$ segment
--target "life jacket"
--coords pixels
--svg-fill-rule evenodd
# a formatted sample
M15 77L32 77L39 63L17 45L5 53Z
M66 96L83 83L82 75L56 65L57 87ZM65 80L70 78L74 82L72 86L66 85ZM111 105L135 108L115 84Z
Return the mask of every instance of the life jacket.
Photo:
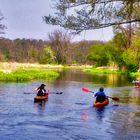
M37 96L45 96L46 92L46 90L45 89L41 89L41 87L38 91Z

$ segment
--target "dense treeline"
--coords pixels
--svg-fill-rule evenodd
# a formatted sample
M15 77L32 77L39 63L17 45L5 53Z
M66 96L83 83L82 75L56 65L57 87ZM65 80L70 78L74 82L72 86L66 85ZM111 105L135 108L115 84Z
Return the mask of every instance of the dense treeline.
M52 40L46 41L30 39L20 39L12 40L4 38L1 38L0 41L0 61L3 62L7 61L10 62L30 62L32 63L37 62L41 64L71 64L76 63L83 64L87 62L86 57L89 50L89 46L90 48L91 44L94 44L93 41L83 41L75 43L71 43L70 41L65 40L62 38L61 37L65 37L63 36L61 36L60 38L55 38L55 34L54 37Z
M129 30L125 29L125 33L119 28L114 28L114 32L115 34L112 40L108 42L92 41L88 41L84 40L79 42L71 42L71 37L70 35L59 30L57 30L48 35L49 38L48 41L37 40L29 39L21 39L11 40L3 38L0 39L0 61L17 62L30 62L32 63L37 62L41 64L65 64L69 65L74 64L90 64L96 67L101 66L110 66L114 68L125 69L129 71L136 71L139 69L140 57L140 37L139 26L136 27L138 28L135 27L131 36L131 40L126 35ZM130 44L131 41L131 45Z
M22 39L11 40L3 38L1 38L0 41L0 61L8 61L25 62L36 62L40 60L40 56L42 53L44 46L45 42L40 40L36 40Z

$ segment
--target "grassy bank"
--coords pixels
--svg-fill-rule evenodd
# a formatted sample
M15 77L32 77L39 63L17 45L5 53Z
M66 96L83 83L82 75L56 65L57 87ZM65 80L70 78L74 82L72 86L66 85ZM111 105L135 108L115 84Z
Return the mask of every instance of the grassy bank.
M22 82L36 80L51 80L56 79L59 75L59 73L49 70L49 71L47 70L46 72L45 68L51 67L49 66L42 65L36 64L20 63L0 63L0 81L9 82ZM59 67L61 66L56 66ZM55 65L54 67L56 67Z
M11 62L7 63L9 62L0 62L0 71L6 73L10 73L14 71L15 71L20 68L27 69L38 69L39 71L39 69L54 68L62 68L65 66L59 65L48 65L50 64L46 65L41 65L37 63L23 63Z
M90 69L85 69L82 71L90 74L126 74L129 78L133 79L137 78L140 79L140 72L133 72L123 71L115 70L103 69L94 68Z
M94 68L92 69L84 69L83 71L90 74L125 74L125 72L116 70L102 69L98 69Z
M11 63L13 62L7 63L8 62L2 63L1 61L0 66L0 81L10 82L21 82L35 80L51 80L55 79L60 75L56 72L53 71L56 69L63 69L68 68L77 69L83 69L83 73L84 72L91 74L126 74L127 72L115 70L100 68L92 68L92 66L88 65L73 65L69 66L57 65L42 65L35 63L34 64L28 63ZM140 79L140 72L136 72L138 73L130 73L130 75L132 78L139 77Z
M21 68L13 72L9 73L0 72L0 81L11 82L22 82L36 80L52 80L58 77L59 75L59 74L55 72L49 71L45 72L47 71L33 70L26 70Z
M36 63L25 63L9 62L10 63L6 62L0 62L0 71L6 73L10 73L20 68L27 69L38 69L36 70L41 69L54 69L58 68L56 69L60 68L61 69L66 68L70 68L77 69L75 68L79 69L92 68L92 66L88 65L54 65L46 64L44 65Z

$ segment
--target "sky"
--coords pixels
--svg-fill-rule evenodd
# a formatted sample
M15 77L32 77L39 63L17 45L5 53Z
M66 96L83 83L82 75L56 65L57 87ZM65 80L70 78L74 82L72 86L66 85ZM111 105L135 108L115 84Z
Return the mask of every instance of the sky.
M8 28L5 30L5 34L1 35L3 37L11 39L23 38L30 39L38 39L47 40L48 38L48 34L56 30L57 29L62 29L58 26L54 26L46 24L43 20L42 17L50 14L53 14L52 1L53 0L0 0L0 10L4 17L5 18L1 23L5 25ZM72 38L73 41L88 40L97 40L108 41L112 39L113 35L112 28L109 27L104 29L96 30L85 31L80 34L82 35L78 35Z

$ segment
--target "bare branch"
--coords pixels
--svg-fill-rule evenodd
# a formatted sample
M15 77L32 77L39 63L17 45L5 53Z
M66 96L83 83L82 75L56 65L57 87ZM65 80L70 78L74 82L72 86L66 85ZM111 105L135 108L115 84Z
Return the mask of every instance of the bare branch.
M140 22L140 13L138 9L140 8L140 4L139 0L132 0L134 1L126 0L76 0L71 2L71 0L59 0L56 7L55 7L57 11L55 15L56 16L44 16L44 21L48 24L54 25L58 25L67 29L73 30L77 33L79 33L84 30L89 30L103 28L116 25L127 24L131 23Z
M4 18L1 12L0 13L0 34L4 34L3 30L6 29L6 26L2 24L1 23L1 22Z

